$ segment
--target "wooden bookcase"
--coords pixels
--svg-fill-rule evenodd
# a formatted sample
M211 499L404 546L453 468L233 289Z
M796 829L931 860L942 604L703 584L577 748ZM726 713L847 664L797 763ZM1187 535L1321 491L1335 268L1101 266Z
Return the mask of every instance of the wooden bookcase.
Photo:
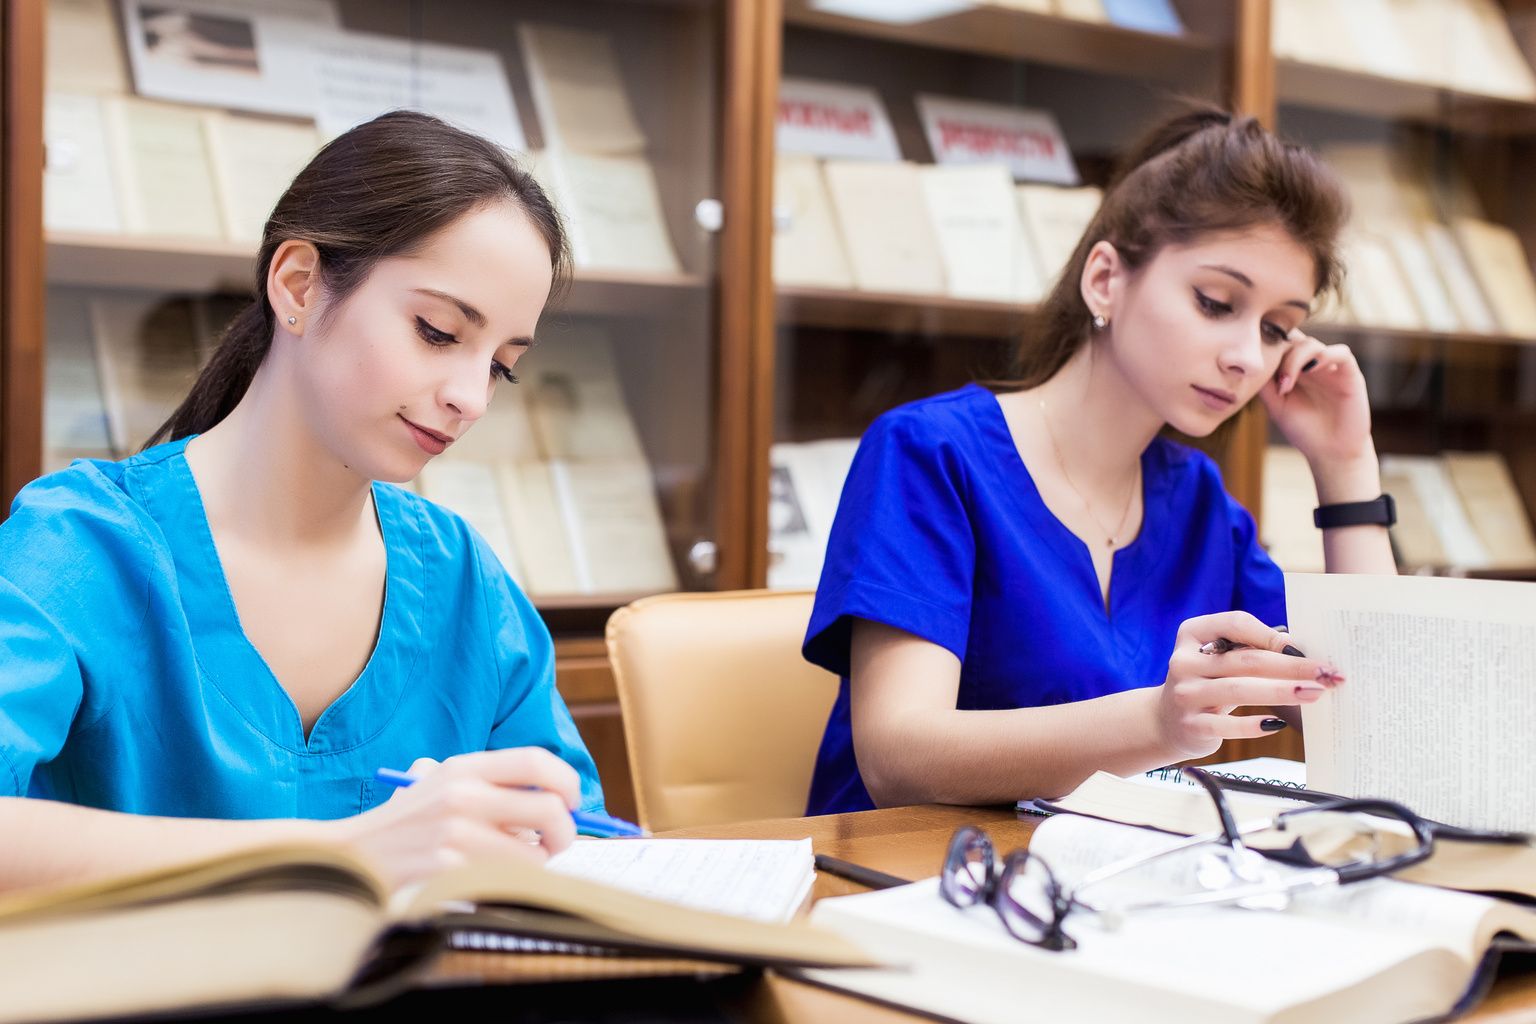
M774 134L779 79L786 74L854 81L881 89L907 158L930 160L910 99L918 89L1048 107L1058 114L1088 183L1102 183L1118 150L1176 95L1210 98L1305 139L1308 111L1408 127L1475 168L1475 184L1493 218L1515 227L1529 251L1536 250L1536 203L1525 184L1536 169L1536 105L1484 100L1393 80L1275 59L1270 42L1271 0L1174 0L1188 31L1176 38L986 6L918 25L891 25L825 13L807 0L719 0L713 3L522 0L506 4L341 0L347 26L502 49L517 64L511 26L520 17L591 21L697 58L652 61L638 79L637 107L668 112L654 120L664 206L685 270L675 275L579 272L562 315L649 326L634 332L688 374L686 387L651 373L624 382L638 418L678 422L641 433L692 446L690 486L662 495L669 532L684 587L729 589L763 586L768 577L770 446L858 431L891 404L965 383L1030 325L1030 308L1014 304L774 285L772 277ZM4 142L0 226L0 501L43 471L46 310L49 284L203 292L248 287L254 256L249 246L43 232L42 200L45 7L41 0L0 0L0 111ZM1434 352L1445 387L1438 407L1380 411L1377 428L1384 450L1414 452L1444 447L1491 447L1505 454L1528 505L1536 505L1536 421L1513 392L1533 351L1510 339L1323 326L1320 335L1378 352ZM550 599L540 605L558 640L560 683L601 763L615 809L625 810L628 781L616 703L599 638L608 613L628 596L610 593L595 599ZM1268 425L1257 408L1244 411L1217 451L1232 493L1258 514ZM693 222L694 202L718 198L726 211L719 233L702 232ZM714 543L714 567L690 567L685 555L696 540ZM1231 754L1278 748L1296 754L1295 737L1280 736ZM526 110L526 84L514 70L513 93ZM1516 14L1532 5L1509 0Z

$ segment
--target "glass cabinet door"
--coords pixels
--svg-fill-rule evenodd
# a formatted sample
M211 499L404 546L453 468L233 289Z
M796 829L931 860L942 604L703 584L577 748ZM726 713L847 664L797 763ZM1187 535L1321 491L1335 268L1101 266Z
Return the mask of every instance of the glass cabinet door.
M787 0L784 10L774 201L774 269L777 327L766 578L771 587L815 587L843 481L860 435L877 416L902 403L1006 374L1015 341L1030 336L1032 310L1054 282L1092 216L1120 155L1182 96L1228 103L1236 5L1208 0L1134 4L1044 1L973 4L882 4L835 0Z
M1345 250L1348 277L1342 301L1326 309L1311 328L1322 340L1350 344L1367 378L1384 489L1395 496L1400 520L1391 535L1401 571L1536 579L1536 553L1529 510L1536 495L1536 294L1529 258L1536 235L1536 209L1531 200L1536 173L1536 76L1530 65L1536 22L1529 7L1514 14L1490 0L1372 5L1369 19L1351 4L1318 5L1275 0L1273 30L1282 131L1320 150L1343 177L1354 202ZM1303 513L1316 502L1304 461L1276 436L1266 460L1264 529L1273 554L1288 570L1321 570L1321 541Z
M727 23L740 3L677 0L49 0L45 111L47 290L45 469L57 469L76 457L122 458L140 449L184 395L231 319L252 297L256 250L267 214L291 178L327 139L386 110L407 106L437 114L515 151L555 198L574 244L575 281L538 327L536 345L517 366L521 384L500 386L485 419L408 486L463 515L480 531L561 639L561 681L609 781L611 808L632 812L616 704L599 637L609 611L643 594L713 587L718 502L716 400L720 344L718 297Z

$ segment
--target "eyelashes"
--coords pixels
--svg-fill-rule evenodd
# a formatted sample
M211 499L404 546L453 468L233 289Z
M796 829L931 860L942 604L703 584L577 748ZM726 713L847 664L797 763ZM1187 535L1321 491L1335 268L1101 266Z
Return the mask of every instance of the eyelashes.
M423 341L434 348L444 348L459 341L455 336L434 327L424 317L415 316L415 331ZM515 385L520 382L511 369L498 361L493 361L491 365L491 376Z
M1212 298L1196 288L1194 292L1198 306L1203 314L1213 319L1232 314L1235 310L1232 305ZM1288 338L1288 331L1280 325L1264 320L1261 324L1261 330L1265 335L1267 340L1273 343L1284 343Z

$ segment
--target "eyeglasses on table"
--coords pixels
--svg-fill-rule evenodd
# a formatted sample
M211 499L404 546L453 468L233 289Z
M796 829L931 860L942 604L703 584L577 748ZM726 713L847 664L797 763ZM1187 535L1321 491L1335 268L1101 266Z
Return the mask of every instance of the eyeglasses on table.
M1203 786L1213 801L1221 828L1194 836L1174 838L1167 844L1114 861L1085 874L1069 887L1063 885L1043 859L1025 849L1014 850L1000 861L988 833L974 826L962 826L950 840L940 881L941 895L955 907L991 906L1014 938L1053 951L1071 950L1076 944L1062 925L1077 910L1102 916L1111 925L1123 914L1204 906L1235 905L1250 909L1284 909L1297 892L1354 883L1389 875L1426 860L1434 851L1433 825L1399 803L1389 800L1330 797L1238 825L1224 796L1225 780L1197 768L1184 768L1183 773ZM1161 858L1197 849L1201 853L1195 874L1202 891L1111 906L1092 902L1084 892ZM1272 831L1293 841L1278 849L1255 850L1244 843L1243 836ZM1282 871L1276 861L1300 870Z

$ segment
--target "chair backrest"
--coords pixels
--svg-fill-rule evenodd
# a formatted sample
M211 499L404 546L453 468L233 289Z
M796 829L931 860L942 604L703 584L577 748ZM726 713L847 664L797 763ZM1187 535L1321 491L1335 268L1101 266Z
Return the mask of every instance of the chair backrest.
M753 591L666 594L642 599L616 611L607 624L607 643L617 685L641 824L654 831L804 814L816 753L838 686L838 677L805 661L799 652L813 604L813 592Z

